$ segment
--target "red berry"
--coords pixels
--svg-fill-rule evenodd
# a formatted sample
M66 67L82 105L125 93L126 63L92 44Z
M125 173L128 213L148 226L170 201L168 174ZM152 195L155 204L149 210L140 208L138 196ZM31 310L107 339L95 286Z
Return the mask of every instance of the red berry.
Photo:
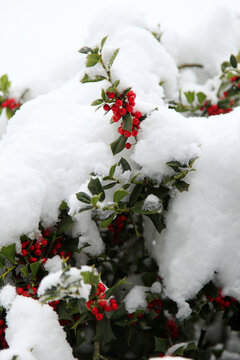
M100 299L99 304L102 308L104 308L106 304L106 300L101 300Z
M2 319L0 319L0 326L1 328L4 324L4 320Z
M138 135L138 131L137 130L133 130L132 132L132 136L135 137Z
M97 307L93 307L91 311L93 315L96 315L99 311Z
M100 294L99 298L101 299L105 299L105 295L106 297L105 293L101 293L103 294Z
M30 251L34 251L35 247L34 245L31 245L29 249Z
M22 295L24 291L23 288L19 287L20 288L17 288L16 292L17 290L17 294Z
M113 104L111 108L111 109L114 113L118 112L119 108L115 105L117 104Z
M59 242L56 242L54 246L55 249L60 249L62 246L63 245Z
M223 95L224 93L224 97L227 97L228 96L228 92L226 91L224 91Z
M106 288L102 283L99 283L98 285L98 289L101 293L105 292Z
M131 132L130 132L126 130L124 132L124 137L128 138L129 137L131 136Z
M112 303L111 306L112 310L115 311L119 308L118 307L117 303Z
M51 233L50 229L44 229L42 232L43 236L48 237L50 236L50 231Z
M59 257L64 257L65 256L65 252L64 251L60 251L59 255L61 256Z
M126 149L130 149L131 148L131 144L130 143L126 143L125 146Z
M26 242L22 242L22 248L26 248L29 244L29 241L24 241Z
M232 83L233 82L239 78L237 76L233 76L231 79Z
M106 304L104 308L104 309L106 312L110 312L111 310L111 306L108 304Z
M37 241L36 243L35 241L35 247L36 249L40 249L41 248L41 244Z
M115 115L114 115L112 119L113 119L114 122L118 122L120 118L119 116Z
M99 321L103 319L103 314L99 313L97 313L95 317L97 321L98 320Z
M110 106L108 104L104 104L103 108L105 111L109 111L110 110Z
M26 249L22 249L22 253L21 251L22 256L25 256L23 257L27 256L28 252Z
M134 106L135 105L135 101L134 103L135 99L135 96L132 95L128 97L128 99L129 103ZM133 104L134 104L134 105L133 105Z
M130 114L133 110L133 106L131 105L127 105L126 108L126 109Z
M1 105L2 108L4 108L8 106L8 105L7 101L4 101Z
M136 95L132 90L130 91L129 91L127 95L128 97L132 96L136 97Z
M37 258L34 257L30 257L29 260L29 262L33 263L37 262Z
M40 249L36 249L35 251L35 255L39 257L41 254L41 250Z
M224 307L226 308L230 306L230 302L228 300L224 302Z
M122 108L120 109L119 110L119 114L122 116L126 114L126 109Z
M113 297L111 300L110 298L110 303L116 303L116 301Z
M115 98L115 93L113 92L107 92L107 94L108 98L112 99Z
M46 263L47 259L44 257L41 258L42 262L42 263Z
M43 246L47 246L48 242L47 239L42 239L41 243L42 245Z
M140 119L142 116L141 112L137 111L136 113L135 111L135 117L138 119Z
M136 126L139 124L139 119L137 118L133 118L133 125Z
M123 102L122 104L122 100L118 99L115 101L116 106L118 107L122 106Z
M120 127L119 126L118 131L122 136L124 134L124 130Z
M93 300L88 300L90 301L86 302L86 306L90 309L91 305L93 302Z

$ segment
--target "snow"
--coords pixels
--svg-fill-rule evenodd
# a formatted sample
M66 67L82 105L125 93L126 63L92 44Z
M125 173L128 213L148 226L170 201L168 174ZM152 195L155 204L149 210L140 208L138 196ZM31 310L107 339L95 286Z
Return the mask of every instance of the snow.
M94 2L95 10L90 12L93 3L82 6L77 0L71 0L67 7L64 1L42 2L34 9L29 0L24 0L25 7L14 0L1 4L1 12L6 15L0 25L3 34L11 11L11 25L8 36L3 37L1 46L6 50L0 60L1 72L8 72L13 82L12 96L16 96L24 89L30 87L29 101L12 118L0 143L0 246L16 242L20 251L19 235L37 233L39 220L47 227L57 222L59 205L63 200L67 201L73 213L77 201L75 195L89 179L89 174L93 171L103 175L119 157L113 158L108 144L116 137L116 125L109 125L109 115L104 117L101 110L95 113L89 104L98 97L101 89L107 83L80 84L79 80L85 71L84 65L85 57L76 52L83 45L93 45L106 35L110 35L105 45L106 57L116 48L121 48L112 68L114 80L120 79L121 90L131 85L137 94L136 108L145 113L151 113L145 121L139 134L139 140L132 153L125 151L120 155L141 165L143 174L160 179L162 175L167 173L166 162L172 160L184 162L195 156L200 156L195 164L196 172L188 176L187 180L190 185L189 193L174 193L167 218L167 228L160 237L146 220L146 230L149 230L148 245L160 266L160 274L164 281L164 293L179 303L180 309L179 316L185 316L190 312L185 300L194 296L202 286L213 277L214 272L218 272L218 280L225 293L240 299L239 222L239 153L239 108L228 114L206 119L184 117L164 105L164 98L174 98L181 76L177 66L184 63L197 62L204 65L202 72L188 71L189 86L200 79L204 88L204 77L217 75L221 62L239 50L239 11L230 0L227 5L222 1L208 3L208 15L201 2L203 10L193 15L191 2L169 2L169 6L153 0L147 3L133 1L131 6L139 8L133 14L127 13L123 5L122 10L107 6L112 2L106 1L105 7ZM87 212L76 216L77 223L74 230L80 237L80 246L87 242L91 246L85 249L92 255L97 255L104 251L103 243ZM162 23L164 32L161 45L149 32L150 25L157 17ZM4 114L1 118L1 132L5 132L5 121ZM178 10L188 4L185 14L178 16ZM38 15L44 22L44 27L36 20ZM53 20L56 4L59 12ZM14 41L17 32L21 41ZM93 18L100 8L98 19ZM87 20L86 10L91 13ZM29 5L28 13L23 10ZM172 3L176 11L173 15ZM14 4L15 14L11 10ZM17 62L15 53L19 54ZM202 20L204 12L204 27Z
M11 360L14 355L19 355L18 359L25 360L40 360L44 359L49 360L57 359L62 360L73 360L72 350L66 339L66 335L63 329L59 324L57 315L50 306L41 304L36 300L17 295L15 295L15 299L8 304L6 320L7 321L6 340L9 346L9 349L0 351L0 360ZM8 285L1 290L0 297L1 305L6 306L6 301L2 302L2 298L5 297L7 291L10 292L10 285ZM11 291L15 291L14 287Z
M143 310L147 308L146 294L145 292L150 289L144 286L137 285L132 288L124 299L125 306L128 313L132 313L136 311L137 310Z
M81 274L83 272L92 272L92 268L88 266L83 266L79 269L74 267L50 273L43 278L38 289L38 294L41 298L41 301L45 301L49 295L48 290L54 289L54 294L56 293L55 300L59 300L63 298L69 297L88 300L91 289L91 284L85 284L84 280Z

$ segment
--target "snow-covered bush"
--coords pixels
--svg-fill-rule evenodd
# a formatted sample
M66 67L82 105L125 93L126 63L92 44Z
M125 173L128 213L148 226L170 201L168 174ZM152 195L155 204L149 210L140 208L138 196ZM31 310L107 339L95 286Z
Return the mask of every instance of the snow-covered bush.
M197 359L228 359L240 357L238 332L240 328L239 223L239 147L240 56L231 54L219 66L219 73L202 85L196 82L184 84L184 76L196 77L205 64L193 62L178 64L163 33L143 27L139 19L133 26L122 22L116 29L110 21L105 23L94 22L91 42L98 30L102 38L96 46L83 46L78 57L84 58L80 75L55 91L27 102L18 110L23 101L18 102L9 93L11 85L6 74L1 77L0 111L6 128L6 114L9 119L7 130L0 143L0 226L0 271L1 290L0 295L0 359L12 360L91 359L149 359L170 356Z

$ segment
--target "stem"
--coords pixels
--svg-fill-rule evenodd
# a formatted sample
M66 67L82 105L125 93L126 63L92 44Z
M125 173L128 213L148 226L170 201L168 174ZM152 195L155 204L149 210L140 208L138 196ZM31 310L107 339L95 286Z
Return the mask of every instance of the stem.
M199 68L203 68L204 66L200 64L196 64L195 63L191 64L183 64L178 66L178 69L181 70L181 69L194 67Z
M95 341L94 344L94 349L93 360L108 360L108 359L100 354L100 343L97 341Z

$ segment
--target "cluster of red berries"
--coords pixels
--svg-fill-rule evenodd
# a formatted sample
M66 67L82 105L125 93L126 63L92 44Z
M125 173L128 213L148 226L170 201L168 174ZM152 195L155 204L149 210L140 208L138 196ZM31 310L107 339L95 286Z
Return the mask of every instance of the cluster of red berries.
M231 305L231 302L229 301L236 302L236 299L232 297L226 297L226 296L222 294L221 289L218 289L218 296L214 298L208 295L206 297L208 301L209 302L221 304L220 305L223 311Z
M49 229L45 229L42 233L43 236L38 237L32 241L28 240L24 241L22 241L22 248L21 255L31 263L36 263L34 262L40 261L44 264L47 260L48 253L47 253L49 242L47 238L48 237L50 236L50 231ZM58 254L61 257L69 257L73 254L70 252L66 252L62 249L62 245L63 237L59 238L57 238L52 247L50 254L51 255L53 256Z
M131 320L135 317L135 318L135 320L131 322L131 325L135 325L137 324L137 320L142 318L144 314L142 313L141 313L136 316L135 315L137 314L134 312L133 313L129 313L128 315L128 319Z
M7 107L12 110L14 110L18 109L21 105L21 103L20 102L16 102L16 100L12 98L9 98L5 100L1 105L2 108L7 108Z
M22 296L34 298L36 299L37 297L37 290L38 286L32 287L31 287L29 283L27 286L19 287L16 288L16 291L18 295L22 295Z
M228 113L232 111L232 110L231 106L230 108L219 108L218 104L214 104L207 108L207 113L208 111L209 116L215 115L224 114Z
M167 327L169 332L170 337L173 339L175 339L179 337L179 335L178 328L176 323L173 319L169 319L167 323Z
M123 240L119 238L119 235L123 228L125 224L126 220L126 216L124 215L119 215L121 216L117 216L115 220L108 226L109 231L112 232L115 244L119 243Z
M158 298L156 299L155 299L148 303L148 308L149 310L153 310L156 314L157 315L153 318L157 318L161 312L162 305L163 305L161 300L162 299Z
M5 339L5 331L7 327L5 323L4 319L0 319L0 346L5 349L8 348L8 345Z
M105 299L105 293L106 287L101 283L98 284L97 292L94 297L94 299L90 299L86 304L87 307L95 317L98 321L102 320L104 316L103 314L104 310L106 312L110 312L111 310L116 311L118 308L118 306L115 299L113 298L109 299Z
M129 139L132 135L134 138L138 135L138 131L140 128L139 124L142 116L141 112L138 111L134 112L135 101L136 95L131 89L124 98L123 96L117 97L115 92L107 92L107 96L110 100L114 100L114 104L110 106L108 103L104 104L103 108L106 112L110 110L114 113L112 118L113 122L118 122L121 118L123 116L128 113L132 115L132 127L131 132L123 129L122 126L122 122L118 130L118 132L125 137ZM125 145L126 149L130 149L131 145L128 141Z

